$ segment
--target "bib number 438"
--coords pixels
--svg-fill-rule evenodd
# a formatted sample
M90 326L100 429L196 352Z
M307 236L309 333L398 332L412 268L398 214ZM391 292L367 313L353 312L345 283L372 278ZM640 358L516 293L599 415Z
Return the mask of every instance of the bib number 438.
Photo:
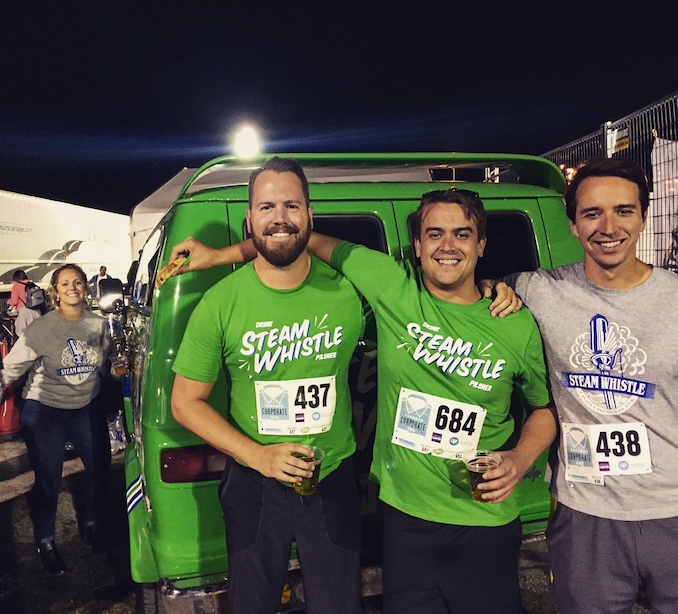
M627 475L647 473L652 472L651 452L645 424L638 422L630 423L595 425L589 425L591 446L595 445L596 466L600 473L612 475Z
M615 430L611 431L601 431L599 434L596 449L597 452L607 457L613 456L620 457L627 455L635 457L640 455L642 451L639 432L635 430L630 430L624 431Z

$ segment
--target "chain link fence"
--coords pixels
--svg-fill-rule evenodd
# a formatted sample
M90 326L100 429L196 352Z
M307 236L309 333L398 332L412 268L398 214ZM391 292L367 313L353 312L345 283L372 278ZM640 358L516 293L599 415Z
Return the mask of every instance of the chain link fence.
M599 157L612 157L629 159L639 164L647 175L650 187L650 206L646 228L640 238L638 246L638 257L647 263L678 271L678 91L642 109L616 121L603 124L599 130L541 155L556 163L568 177L587 159Z

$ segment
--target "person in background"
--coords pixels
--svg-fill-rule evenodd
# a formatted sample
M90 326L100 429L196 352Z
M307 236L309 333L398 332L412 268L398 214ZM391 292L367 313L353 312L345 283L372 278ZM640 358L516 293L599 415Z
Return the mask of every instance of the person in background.
M63 575L67 567L57 548L55 539L58 496L61 484L65 442L71 440L84 464L86 480L83 519L83 537L95 553L103 553L105 549L105 529L102 524L109 481L111 456L106 418L96 398L99 391L100 379L112 344L106 333L106 321L88 309L89 291L85 274L79 266L67 263L53 273L48 291L54 309L30 324L4 359L2 377L5 387L28 372L28 378L22 394L25 402L20 414L21 428L35 476L35 484L27 497L40 561L49 575Z
M11 293L10 297L7 301L7 305L15 307L18 312L26 306L26 285L31 281L24 270L19 269L14 272L12 279L14 283L11 288Z
M15 333L17 337L21 336L26 328L30 323L46 313L47 309L47 306L44 301L37 305L31 306L26 305L26 308L19 311L15 321Z
M93 298L98 299L101 293L100 294L99 282L103 279L107 279L111 278L107 274L107 266L101 266L98 274L94 275L89 281Z

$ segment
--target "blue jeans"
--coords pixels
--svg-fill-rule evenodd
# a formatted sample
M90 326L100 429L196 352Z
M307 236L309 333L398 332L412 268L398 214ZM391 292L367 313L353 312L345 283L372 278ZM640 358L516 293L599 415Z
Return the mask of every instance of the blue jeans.
M54 408L29 399L21 410L20 418L22 433L27 446L29 458L35 474L34 487L27 497L37 543L55 538L58 497L61 487L65 443L70 439L85 466L85 494L83 523L98 522L102 519L110 478L111 454L106 418L96 398L83 408L71 410Z

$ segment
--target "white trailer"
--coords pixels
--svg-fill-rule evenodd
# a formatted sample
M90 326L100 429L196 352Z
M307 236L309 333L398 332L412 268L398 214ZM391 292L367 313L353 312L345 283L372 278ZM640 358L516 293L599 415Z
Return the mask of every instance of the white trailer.
M82 266L89 279L98 272L101 265L106 266L110 275L125 282L132 258L129 237L129 216L12 192L0 190L0 292L10 291L13 273L18 269L24 269L31 280L43 286L47 285L53 271L64 263L71 262Z

